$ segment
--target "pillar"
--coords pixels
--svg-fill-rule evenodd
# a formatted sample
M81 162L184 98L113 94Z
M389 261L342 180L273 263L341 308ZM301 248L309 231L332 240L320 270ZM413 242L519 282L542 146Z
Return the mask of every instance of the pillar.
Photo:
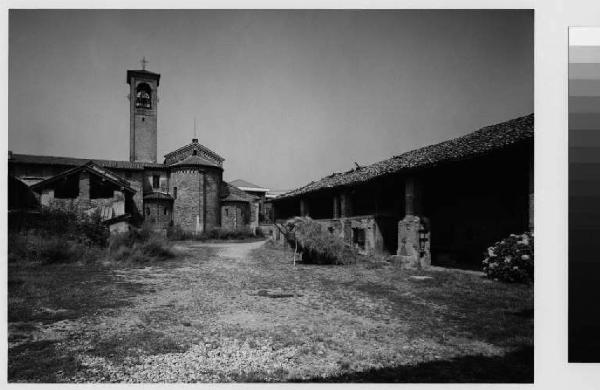
M334 195L333 198L333 218L336 219L340 217L340 200L338 195Z
M112 208L115 216L117 216L125 214L125 197L122 191L118 190L114 190L113 193L113 201Z
M50 205L54 199L54 189L48 188L46 188L42 190L41 199L41 204L44 206L50 206Z
M349 191L344 191L340 196L340 217L344 218L345 217L351 217L353 213L353 208L351 195Z
M79 175L79 193L78 198L82 200L89 200L90 198L90 177L88 172L84 171L82 171Z
M430 235L427 218L423 217L423 194L421 182L413 177L408 177L405 181L404 189L405 205L405 214L403 219L398 222L398 247L397 254L400 258L401 264L410 268L425 268L429 267L431 263L430 246Z
M308 217L310 213L308 200L305 198L301 198L300 201L300 215L304 217L305 216L307 216Z

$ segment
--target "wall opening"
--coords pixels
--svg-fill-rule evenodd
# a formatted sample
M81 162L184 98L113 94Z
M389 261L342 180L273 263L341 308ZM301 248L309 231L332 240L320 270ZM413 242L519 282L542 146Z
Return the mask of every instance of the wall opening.
M54 188L55 189L54 196L55 198L64 199L76 199L79 195L79 177L76 175L71 175L65 179L57 181Z
M136 89L136 97L135 104L136 108L151 109L152 105L151 97L152 93L151 87L146 83L140 83Z

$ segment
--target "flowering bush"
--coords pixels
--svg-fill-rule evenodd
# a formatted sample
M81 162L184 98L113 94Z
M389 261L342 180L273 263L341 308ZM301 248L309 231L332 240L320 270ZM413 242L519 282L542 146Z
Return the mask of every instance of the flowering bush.
M483 270L486 274L488 278L509 282L513 282L528 283L533 282L534 266L534 242L532 233L527 232L520 235L513 234L489 247L483 261Z

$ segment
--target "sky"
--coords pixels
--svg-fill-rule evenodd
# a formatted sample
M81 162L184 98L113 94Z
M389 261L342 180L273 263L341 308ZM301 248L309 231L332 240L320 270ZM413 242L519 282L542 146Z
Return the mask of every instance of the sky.
M486 126L533 112L533 12L529 10L202 10L11 10L9 16L9 105L8 147L15 153L123 160L129 160L129 108L126 70L140 69L142 56L149 61L147 69L162 75L158 92L158 161L167 153L192 141L195 117L199 142L224 157L224 180L243 179L271 189L292 189L330 174L351 169L355 162L363 166L419 147L453 138Z

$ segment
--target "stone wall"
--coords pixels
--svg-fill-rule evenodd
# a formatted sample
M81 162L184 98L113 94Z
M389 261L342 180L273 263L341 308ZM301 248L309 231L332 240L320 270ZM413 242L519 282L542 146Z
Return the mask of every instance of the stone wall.
M222 228L232 230L239 229L244 227L248 227L249 204L244 202L226 202L221 207L221 216Z
M206 180L205 189L206 208L205 212L206 218L206 230L222 226L221 225L220 192L221 188L222 170L218 169L206 169L205 176Z
M105 198L87 199L85 198L63 199L54 198L54 189L46 189L42 191L41 200L41 205L50 208L66 210L77 210L84 213L91 214L97 211L100 213L103 219L108 219L117 216L125 214L125 195L120 191L114 191L114 194L112 198Z
M144 205L145 209L145 214L144 219L152 224L155 228L162 229L166 229L170 225L172 218L172 208L170 200L147 200Z
M183 230L199 233L203 231L203 198L201 190L204 176L202 172L195 168L176 168L172 171L170 180L171 192L173 194L173 187L177 187L177 197L173 203L173 223L180 226Z
M145 169L143 176L143 193L162 192L167 193L169 190L169 176L167 171L163 170L155 170ZM159 187L154 189L153 185L153 176L159 176Z
M355 216L351 217L334 219L324 219L314 220L323 226L324 230L341 238L355 246L361 254L381 253L384 249L382 233L377 220L374 216ZM364 231L364 244L357 242L361 235Z

